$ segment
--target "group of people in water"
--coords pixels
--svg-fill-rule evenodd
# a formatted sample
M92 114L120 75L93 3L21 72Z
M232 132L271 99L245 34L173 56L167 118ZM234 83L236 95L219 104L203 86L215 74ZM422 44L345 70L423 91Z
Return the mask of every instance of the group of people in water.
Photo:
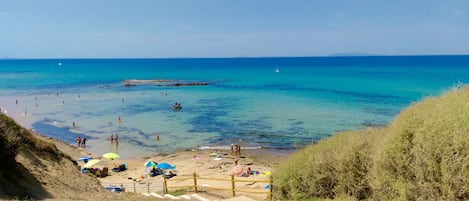
M231 153L240 154L241 152L241 145L239 144L231 144Z
M81 147L85 148L86 146L86 142L87 140L86 135L85 137L84 135L82 139L79 135L76 139L77 146L80 147Z

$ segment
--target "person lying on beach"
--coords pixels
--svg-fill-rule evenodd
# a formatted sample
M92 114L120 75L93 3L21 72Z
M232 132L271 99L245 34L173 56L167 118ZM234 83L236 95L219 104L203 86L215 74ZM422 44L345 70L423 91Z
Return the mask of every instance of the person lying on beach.
M165 172L161 169L153 167L151 171L150 172L150 176L152 177L163 174Z
M176 174L171 171L169 171L166 175L165 173L165 177L168 179L172 178L173 177L178 175Z
M124 163L122 164L117 167L115 167L111 170L114 172L119 172L124 171L128 168L126 168L126 164Z

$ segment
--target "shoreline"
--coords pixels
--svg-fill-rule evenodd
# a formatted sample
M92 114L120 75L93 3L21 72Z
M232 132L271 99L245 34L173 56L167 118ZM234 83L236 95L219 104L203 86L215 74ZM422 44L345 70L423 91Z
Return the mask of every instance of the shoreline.
M126 188L128 192L146 193L151 186L150 192L161 193L163 180L161 176L150 177L145 167L145 163L149 161L162 162L166 162L177 167L172 171L178 175L173 178L179 178L190 177L195 173L201 177L218 178L223 178L227 179L231 178L231 173L233 166L235 160L239 160L240 165L250 168L257 173L246 177L238 177L242 179L269 180L272 171L282 163L287 157L296 151L282 151L255 149L241 150L241 154L232 154L230 150L203 150L199 149L183 150L168 154L160 154L146 155L125 159L107 160L96 154L91 152L86 149L34 131L28 130L39 138L54 143L59 150L74 159L81 168L85 163L81 161L76 161L82 156L87 155L103 160L94 167L102 169L104 167L109 167L109 175L103 178L97 178L103 187L113 185L121 185ZM236 188L251 190L265 190L266 184L261 182L253 182L248 184L240 182L236 184ZM231 184L224 181L204 181L200 181L201 188L206 187L222 187L229 188ZM208 188L203 190L217 196L227 198L231 197L231 191L225 191L210 189ZM265 194L241 193L237 193L237 195L243 195L258 200L265 200ZM112 172L111 169L123 163L127 164L127 170L120 172ZM190 178L189 181L182 181L174 182L174 185L190 185L194 181ZM214 154L221 158L220 160L215 160Z
M99 120L99 122L90 126L88 124L97 122L86 122L86 120L63 119L59 117L49 116L68 110L68 108L63 110L64 105L49 105L55 112L45 115L42 113L38 112L38 108L43 107L44 103L26 111L21 109L25 106L33 105L34 100L42 102L53 103L55 99L63 99L62 94L58 97L43 94L38 96L28 95L31 99L27 101L27 97L15 98L11 96L5 96L7 104L0 105L7 116L11 117L19 124L28 129L46 136L54 138L73 145L76 137L85 137L88 139L87 144L87 149L94 153L101 154L109 152L115 152L121 154L121 157L132 159L140 157L141 155L168 154L175 153L180 151L196 149L197 150L230 150L230 143L238 143L242 145L243 150L262 150L262 152L293 152L299 148L295 147L281 147L271 146L263 147L262 145L254 144L244 141L235 142L231 140L209 144L211 142L187 143L185 139L180 139L186 142L181 146L172 146L180 142L173 139L184 138L177 134L166 135L168 132L173 133L181 133L181 131L174 131L167 128L160 132L147 131L148 128L130 128L128 129L124 126L120 126L120 122L116 123L111 120ZM80 101L90 101L81 93L81 98L75 97L71 94L67 94L66 99L67 105L76 105ZM120 142L118 145L114 144L110 144L108 135L105 132L114 133L119 132ZM98 129L105 126L113 127L109 129ZM134 119L124 119L124 121L137 121ZM155 137L161 133L161 140ZM15 106L15 99L20 102ZM75 122L78 122L75 128ZM131 130L132 134L128 135ZM154 135L147 133L155 133ZM205 140L203 137L199 139Z

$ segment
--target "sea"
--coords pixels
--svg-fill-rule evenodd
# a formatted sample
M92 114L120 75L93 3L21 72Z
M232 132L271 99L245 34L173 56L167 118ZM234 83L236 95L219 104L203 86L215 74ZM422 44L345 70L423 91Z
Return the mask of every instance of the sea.
M197 149L230 149L231 144L240 144L243 149L297 150L307 145L345 130L354 130L385 125L393 121L400 112L414 103L431 96L437 96L453 88L462 86L469 82L469 56L362 56L356 57L242 58L185 58L161 59L0 59L0 105L2 112L12 117L22 126L48 136L73 144L78 136L88 138L86 149L97 154L115 152L126 158ZM126 86L124 80L167 80L170 82L149 83ZM120 143L110 143L110 134L118 134ZM182 104L182 110L172 110L174 102ZM184 86L189 83L206 83L207 85Z

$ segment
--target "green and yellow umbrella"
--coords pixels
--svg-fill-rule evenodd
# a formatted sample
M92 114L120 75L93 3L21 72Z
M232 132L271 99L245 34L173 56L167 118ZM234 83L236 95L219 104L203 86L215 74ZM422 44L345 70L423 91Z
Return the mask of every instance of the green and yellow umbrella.
M93 159L91 160L90 160L82 167L87 168L92 168L92 167L102 161L98 159Z
M116 159L121 157L116 153L113 153L111 152L109 153L103 154L102 157L103 157L111 160Z

